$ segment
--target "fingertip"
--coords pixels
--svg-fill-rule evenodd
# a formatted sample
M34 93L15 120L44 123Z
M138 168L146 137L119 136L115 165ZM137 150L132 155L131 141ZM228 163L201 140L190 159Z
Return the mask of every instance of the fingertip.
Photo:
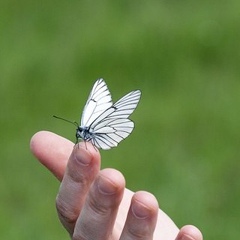
M42 147L46 141L47 138L49 141L49 137L50 139L52 133L47 131L41 130L43 131L40 131L36 133L31 137L30 142L30 149L33 154L38 158L41 153Z
M104 187L108 188L109 192L117 192L121 191L122 193L124 192L125 184L125 179L123 175L120 171L119 171L115 169L108 168L101 170L99 175L100 179L105 180L100 182L103 183L104 181L104 185L99 185L100 189L102 187ZM104 192L104 189L102 189L102 192ZM107 192L106 190L105 192Z
M127 217L126 221L121 237L121 239L153 239L153 234L156 226L158 214L158 203L156 199L151 193L143 191L138 191L133 195Z
M56 134L49 131L45 131L43 130L38 132L33 135L30 141L30 149L35 156L40 160L41 160L46 157L45 154L47 152L51 155L54 149L60 153L67 153L69 156L69 151L72 151L73 143L65 138L62 137Z
M148 192L144 191L138 191L133 195L132 202L132 208L133 214L137 217L142 218L151 217L155 217L157 216L159 205L158 207L158 202L154 195Z
M76 144L75 143L74 150L74 154L79 156L80 157L84 154L89 156L89 158L94 159L100 159L100 154L98 149L89 142L85 142L83 141L81 142L80 142Z
M196 227L192 225L187 225L181 228L177 237L176 240L203 240L203 236L200 230Z
M73 147L73 143L70 141L54 133L47 131L39 131L33 135L30 141L30 149L33 154L39 161L42 164L46 167L60 180L61 180L65 170L68 159L72 151Z
M100 163L101 159L99 151L90 143L88 142L78 142L74 147L71 156L70 156L68 168L71 169L70 172L75 172L74 169L74 168L78 168L78 164L79 164L84 167L86 167L90 165L99 165L98 169L99 167L100 169Z
M35 155L35 151L37 150L36 145L38 141L39 138L41 138L41 136L44 131L40 131L36 133L31 137L30 142L30 148L31 152Z

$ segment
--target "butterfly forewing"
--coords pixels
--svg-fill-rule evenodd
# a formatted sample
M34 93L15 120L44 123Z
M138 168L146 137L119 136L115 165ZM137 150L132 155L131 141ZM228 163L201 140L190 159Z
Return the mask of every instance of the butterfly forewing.
M135 90L137 91L133 91L124 96L113 105L114 108L116 108L116 110L112 115L111 113L111 117L127 118L130 116L137 106L138 103L140 99L141 93L139 90Z
M112 102L111 95L104 80L100 79L95 82L95 83L91 91L83 111L81 121L81 126L88 126L97 118L107 109L112 106Z

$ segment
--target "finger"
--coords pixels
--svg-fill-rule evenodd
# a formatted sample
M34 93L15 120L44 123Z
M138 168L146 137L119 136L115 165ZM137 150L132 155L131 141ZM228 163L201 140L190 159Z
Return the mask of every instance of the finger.
M127 218L120 240L129 240L133 239L135 240L139 239L144 240L148 240L153 239L153 235L157 220L158 212L158 203L155 197L151 194L147 192L141 191L137 192L133 196Z
M113 233L113 228L115 221L119 205L122 199L124 191L125 184L125 180L123 176L119 171L112 169L105 169L101 171L91 187L84 206L82 210L79 218L77 221L74 232L73 237L74 240L87 239L101 240L104 239L115 239L115 233Z
M69 159L67 166L60 188L58 195L56 199L56 206L60 220L69 233L72 234L77 219L84 203L86 195L89 189L90 185L95 178L99 171L100 167L100 157L99 152L89 143L83 143L83 142L78 144L74 147L73 151Z
M30 148L32 152L41 163L46 167L60 180L61 180L64 174L68 159L73 149L74 144L70 141L58 135L51 132L45 131L41 131L37 133L31 138L30 144Z
M187 226L182 227L179 232L176 238L176 240L203 240L203 238L202 234L199 229L194 226L190 225L185 225Z

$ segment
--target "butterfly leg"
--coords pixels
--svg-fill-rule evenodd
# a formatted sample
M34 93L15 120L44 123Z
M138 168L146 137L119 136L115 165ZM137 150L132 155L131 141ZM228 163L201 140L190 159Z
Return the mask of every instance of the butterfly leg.
M86 150L88 150L87 146L86 141L84 141Z

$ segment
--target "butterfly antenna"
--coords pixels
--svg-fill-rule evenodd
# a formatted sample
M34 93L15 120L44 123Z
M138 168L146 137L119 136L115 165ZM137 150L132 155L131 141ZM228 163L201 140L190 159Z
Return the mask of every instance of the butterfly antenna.
M55 115L53 115L53 117L59 119L70 123L78 127L78 123L76 122L71 121L57 116Z

